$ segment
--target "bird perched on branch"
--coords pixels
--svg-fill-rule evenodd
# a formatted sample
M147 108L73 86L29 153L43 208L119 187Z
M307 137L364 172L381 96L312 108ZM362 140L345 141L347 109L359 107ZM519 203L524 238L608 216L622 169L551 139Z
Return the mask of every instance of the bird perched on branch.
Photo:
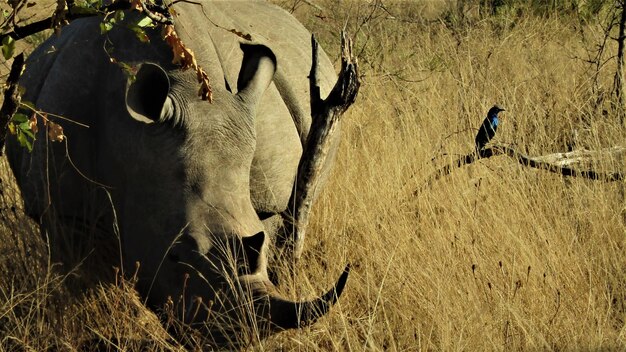
M488 112L487 116L480 127L477 134L475 138L476 149L478 153L482 150L485 146L495 135L499 122L498 113L505 110L498 105L494 105Z

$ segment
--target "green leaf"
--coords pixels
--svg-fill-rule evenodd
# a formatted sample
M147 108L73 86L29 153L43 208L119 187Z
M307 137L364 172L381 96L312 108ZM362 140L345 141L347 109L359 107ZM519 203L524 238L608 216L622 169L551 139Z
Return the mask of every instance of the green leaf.
M114 22L112 21L113 19L103 22L101 22L100 25L101 34L105 34L107 33L113 28Z
M30 129L30 125L28 121L20 123L19 122L18 128L23 131L29 131Z
M114 18L116 22L122 22L124 18L124 12L121 10L119 10L115 12L115 14Z
M109 18L104 21L100 22L100 34L106 34L112 29L116 22L115 18Z
M22 147L26 147L29 152L33 151L32 150L32 144L24 133L19 130L18 129L17 137L17 141L19 142Z
M141 42L146 43L150 42L150 40L145 30L137 26L129 26L128 28L132 30L135 34L135 35Z
M146 16L147 17L143 17L137 24L138 27L143 28L150 27L150 28L154 27L154 23L153 22L150 18Z
M13 116L13 118L9 124L9 128L12 134L15 134L17 140L21 146L27 148L29 152L32 151L32 146L35 136L31 128L30 122L28 118L24 113L18 113Z
M33 131L29 129L27 130L22 130L22 132L32 140L35 140L35 136L33 132L31 132Z
M13 123L18 124L25 123L23 122L28 122L28 118L25 114L21 113L17 113L13 116L12 121Z
M1 50L5 60L9 60L13 55L15 48L15 41L12 37L8 36L6 36L3 40Z

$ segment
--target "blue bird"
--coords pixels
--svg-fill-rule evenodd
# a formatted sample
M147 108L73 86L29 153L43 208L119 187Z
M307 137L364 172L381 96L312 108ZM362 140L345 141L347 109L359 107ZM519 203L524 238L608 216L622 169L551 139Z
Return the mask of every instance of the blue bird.
M498 105L494 105L488 112L487 116L479 129L477 134L475 138L476 149L479 153L484 147L495 135L499 122L498 113L505 110Z

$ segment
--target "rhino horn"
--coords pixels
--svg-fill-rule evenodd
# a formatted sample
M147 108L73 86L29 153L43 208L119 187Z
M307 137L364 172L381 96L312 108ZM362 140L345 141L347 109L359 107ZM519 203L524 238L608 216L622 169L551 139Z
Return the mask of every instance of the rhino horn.
M270 315L269 319L272 325L279 330L298 328L312 324L318 319L326 314L339 298L346 284L350 269L350 265L348 264L332 289L320 297L309 301L293 302L277 296L271 296L269 299L270 303L269 311Z

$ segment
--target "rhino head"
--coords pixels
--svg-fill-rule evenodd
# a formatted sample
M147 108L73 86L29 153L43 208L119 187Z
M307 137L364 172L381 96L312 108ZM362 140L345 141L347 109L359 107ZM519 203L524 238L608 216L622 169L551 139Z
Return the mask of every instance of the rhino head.
M198 99L195 73L190 71L167 70L156 64L143 62L136 75L127 85L125 101L127 116L124 128L114 127L116 131L129 131L127 136L119 138L109 167L120 171L112 174L114 178L103 182L121 186L113 191L113 200L123 238L124 257L128 266L140 261L138 287L152 305L172 304L185 322L205 330L215 341L231 343L240 325L252 322L264 334L283 329L295 328L312 323L326 312L342 292L347 278L347 270L338 280L335 287L320 297L309 301L292 301L279 295L268 277L268 244L271 239L251 202L250 172L256 145L255 118L257 107L276 70L276 58L270 49L261 45L241 45L244 55L235 94L230 87L213 84L213 103Z
M191 3L185 13L186 43L195 43L194 51L211 78L213 104L199 99L196 73L172 64L172 48L163 41L160 29L146 30L151 42L141 43L126 26L116 26L104 36L100 30L101 18L95 17L75 20L29 55L20 83L25 89L24 99L31 102L40 110L78 123L65 123L66 144L48 143L45 130L41 128L31 154L12 139L7 140L7 156L23 196L25 212L42 224L42 231L50 240L51 247L66 245L65 250L51 250L63 263L78 263L91 253L117 261L120 256L127 275L137 272L137 289L152 307L170 306L182 320L219 343L234 345L249 336L244 327L255 326L261 337L275 331L309 324L327 312L343 290L348 275L346 270L326 294L308 301L292 301L281 296L268 278L269 247L276 235L268 224L286 209L309 125L306 40L311 35L298 22L283 11L262 2L215 2L205 9L226 13L234 20L238 18L251 30L260 31L255 37L268 39L265 45L242 44L238 52L239 37L208 22L204 13ZM330 61L322 55L321 76L331 84L335 78ZM111 270L96 259L83 276L98 276L90 269ZM112 60L138 69L132 80ZM290 31L288 36L275 30L275 24ZM108 247L103 251L99 239L103 237ZM128 12L125 21L139 15ZM86 237L99 237L92 242Z

